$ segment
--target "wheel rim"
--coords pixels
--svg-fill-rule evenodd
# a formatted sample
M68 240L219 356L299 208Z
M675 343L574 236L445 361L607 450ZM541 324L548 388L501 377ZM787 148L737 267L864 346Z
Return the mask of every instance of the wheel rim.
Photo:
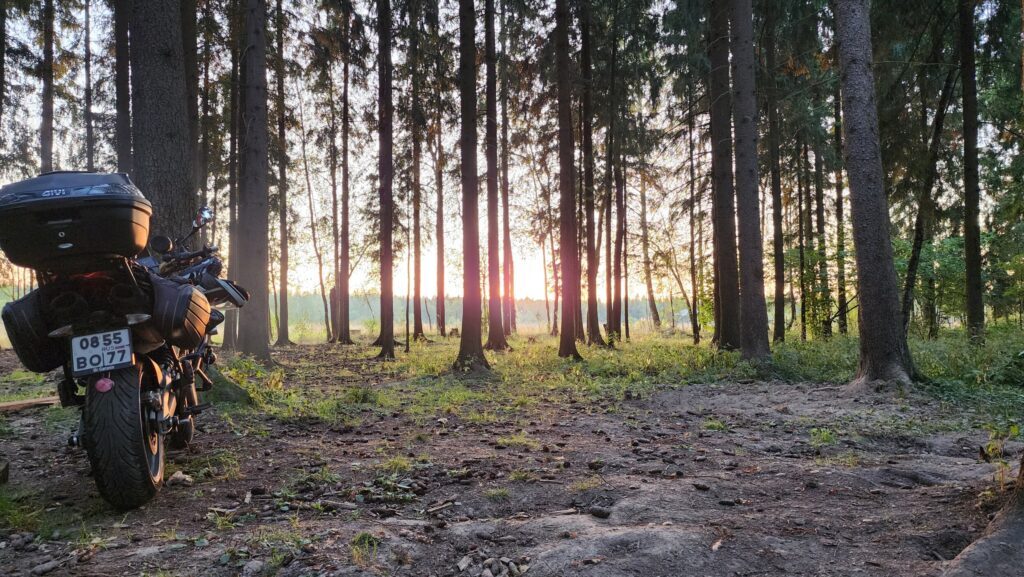
M152 479L157 479L160 475L162 464L162 441L159 429L160 416L158 412L149 407L143 407L142 411L143 437L144 448L150 475Z

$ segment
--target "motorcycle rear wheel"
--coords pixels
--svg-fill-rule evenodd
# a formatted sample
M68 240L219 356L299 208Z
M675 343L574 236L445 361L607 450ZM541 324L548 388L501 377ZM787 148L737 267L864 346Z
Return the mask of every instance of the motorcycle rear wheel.
M163 481L164 471L164 440L148 414L153 409L142 401L143 374L140 367L135 366L89 377L86 399L83 442L88 455L97 487L101 496L118 510L134 509L150 501L156 494ZM112 379L113 386L104 392L97 389L96 384L103 376Z

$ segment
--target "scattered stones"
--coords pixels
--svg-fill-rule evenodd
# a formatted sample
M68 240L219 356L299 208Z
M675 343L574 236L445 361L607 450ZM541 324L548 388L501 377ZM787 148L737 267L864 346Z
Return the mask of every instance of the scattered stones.
M255 577L261 574L265 567L265 563L262 561L254 559L249 561L244 565L241 573L242 577Z
M35 576L44 575L51 572L56 569L61 565L61 562L57 560L51 560L38 565L37 565L31 569L31 575Z
M710 490L710 486L704 483L698 482L693 483L694 488L700 491L706 491Z
M606 507L596 506L591 506L588 511L592 516L602 519L606 519L610 517L611 513L611 509Z

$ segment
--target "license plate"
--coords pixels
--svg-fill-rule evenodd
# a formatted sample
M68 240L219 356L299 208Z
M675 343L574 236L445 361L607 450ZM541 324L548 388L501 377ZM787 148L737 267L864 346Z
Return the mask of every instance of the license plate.
M72 375L77 377L129 367L133 364L133 358L130 329L125 329L71 337L71 346Z

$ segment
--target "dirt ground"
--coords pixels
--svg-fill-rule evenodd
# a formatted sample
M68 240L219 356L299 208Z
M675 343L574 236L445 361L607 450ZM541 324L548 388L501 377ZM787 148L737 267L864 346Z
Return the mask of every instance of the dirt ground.
M1002 497L992 491L998 467L978 459L988 433L963 427L965 416L925 395L848 398L837 386L811 383L747 382L658 387L651 396L605 405L567 399L517 417L467 420L453 413L414 418L401 411L365 411L358 426L256 415L244 417L216 410L204 413L194 448L171 456L169 470L189 475L184 483L167 486L149 506L126 514L113 512L98 498L83 451L65 448L74 418L55 418L49 409L35 409L7 416L8 433L0 437L0 460L12 462L7 494L31 494L48 518L64 518L67 525L33 533L0 531L0 575L240 575L578 576L932 576L980 533ZM292 373L318 357L317 347L297 347L282 354ZM347 371L320 384L326 391L360 381L358 373ZM0 370L14 369L10 352L0 353Z

